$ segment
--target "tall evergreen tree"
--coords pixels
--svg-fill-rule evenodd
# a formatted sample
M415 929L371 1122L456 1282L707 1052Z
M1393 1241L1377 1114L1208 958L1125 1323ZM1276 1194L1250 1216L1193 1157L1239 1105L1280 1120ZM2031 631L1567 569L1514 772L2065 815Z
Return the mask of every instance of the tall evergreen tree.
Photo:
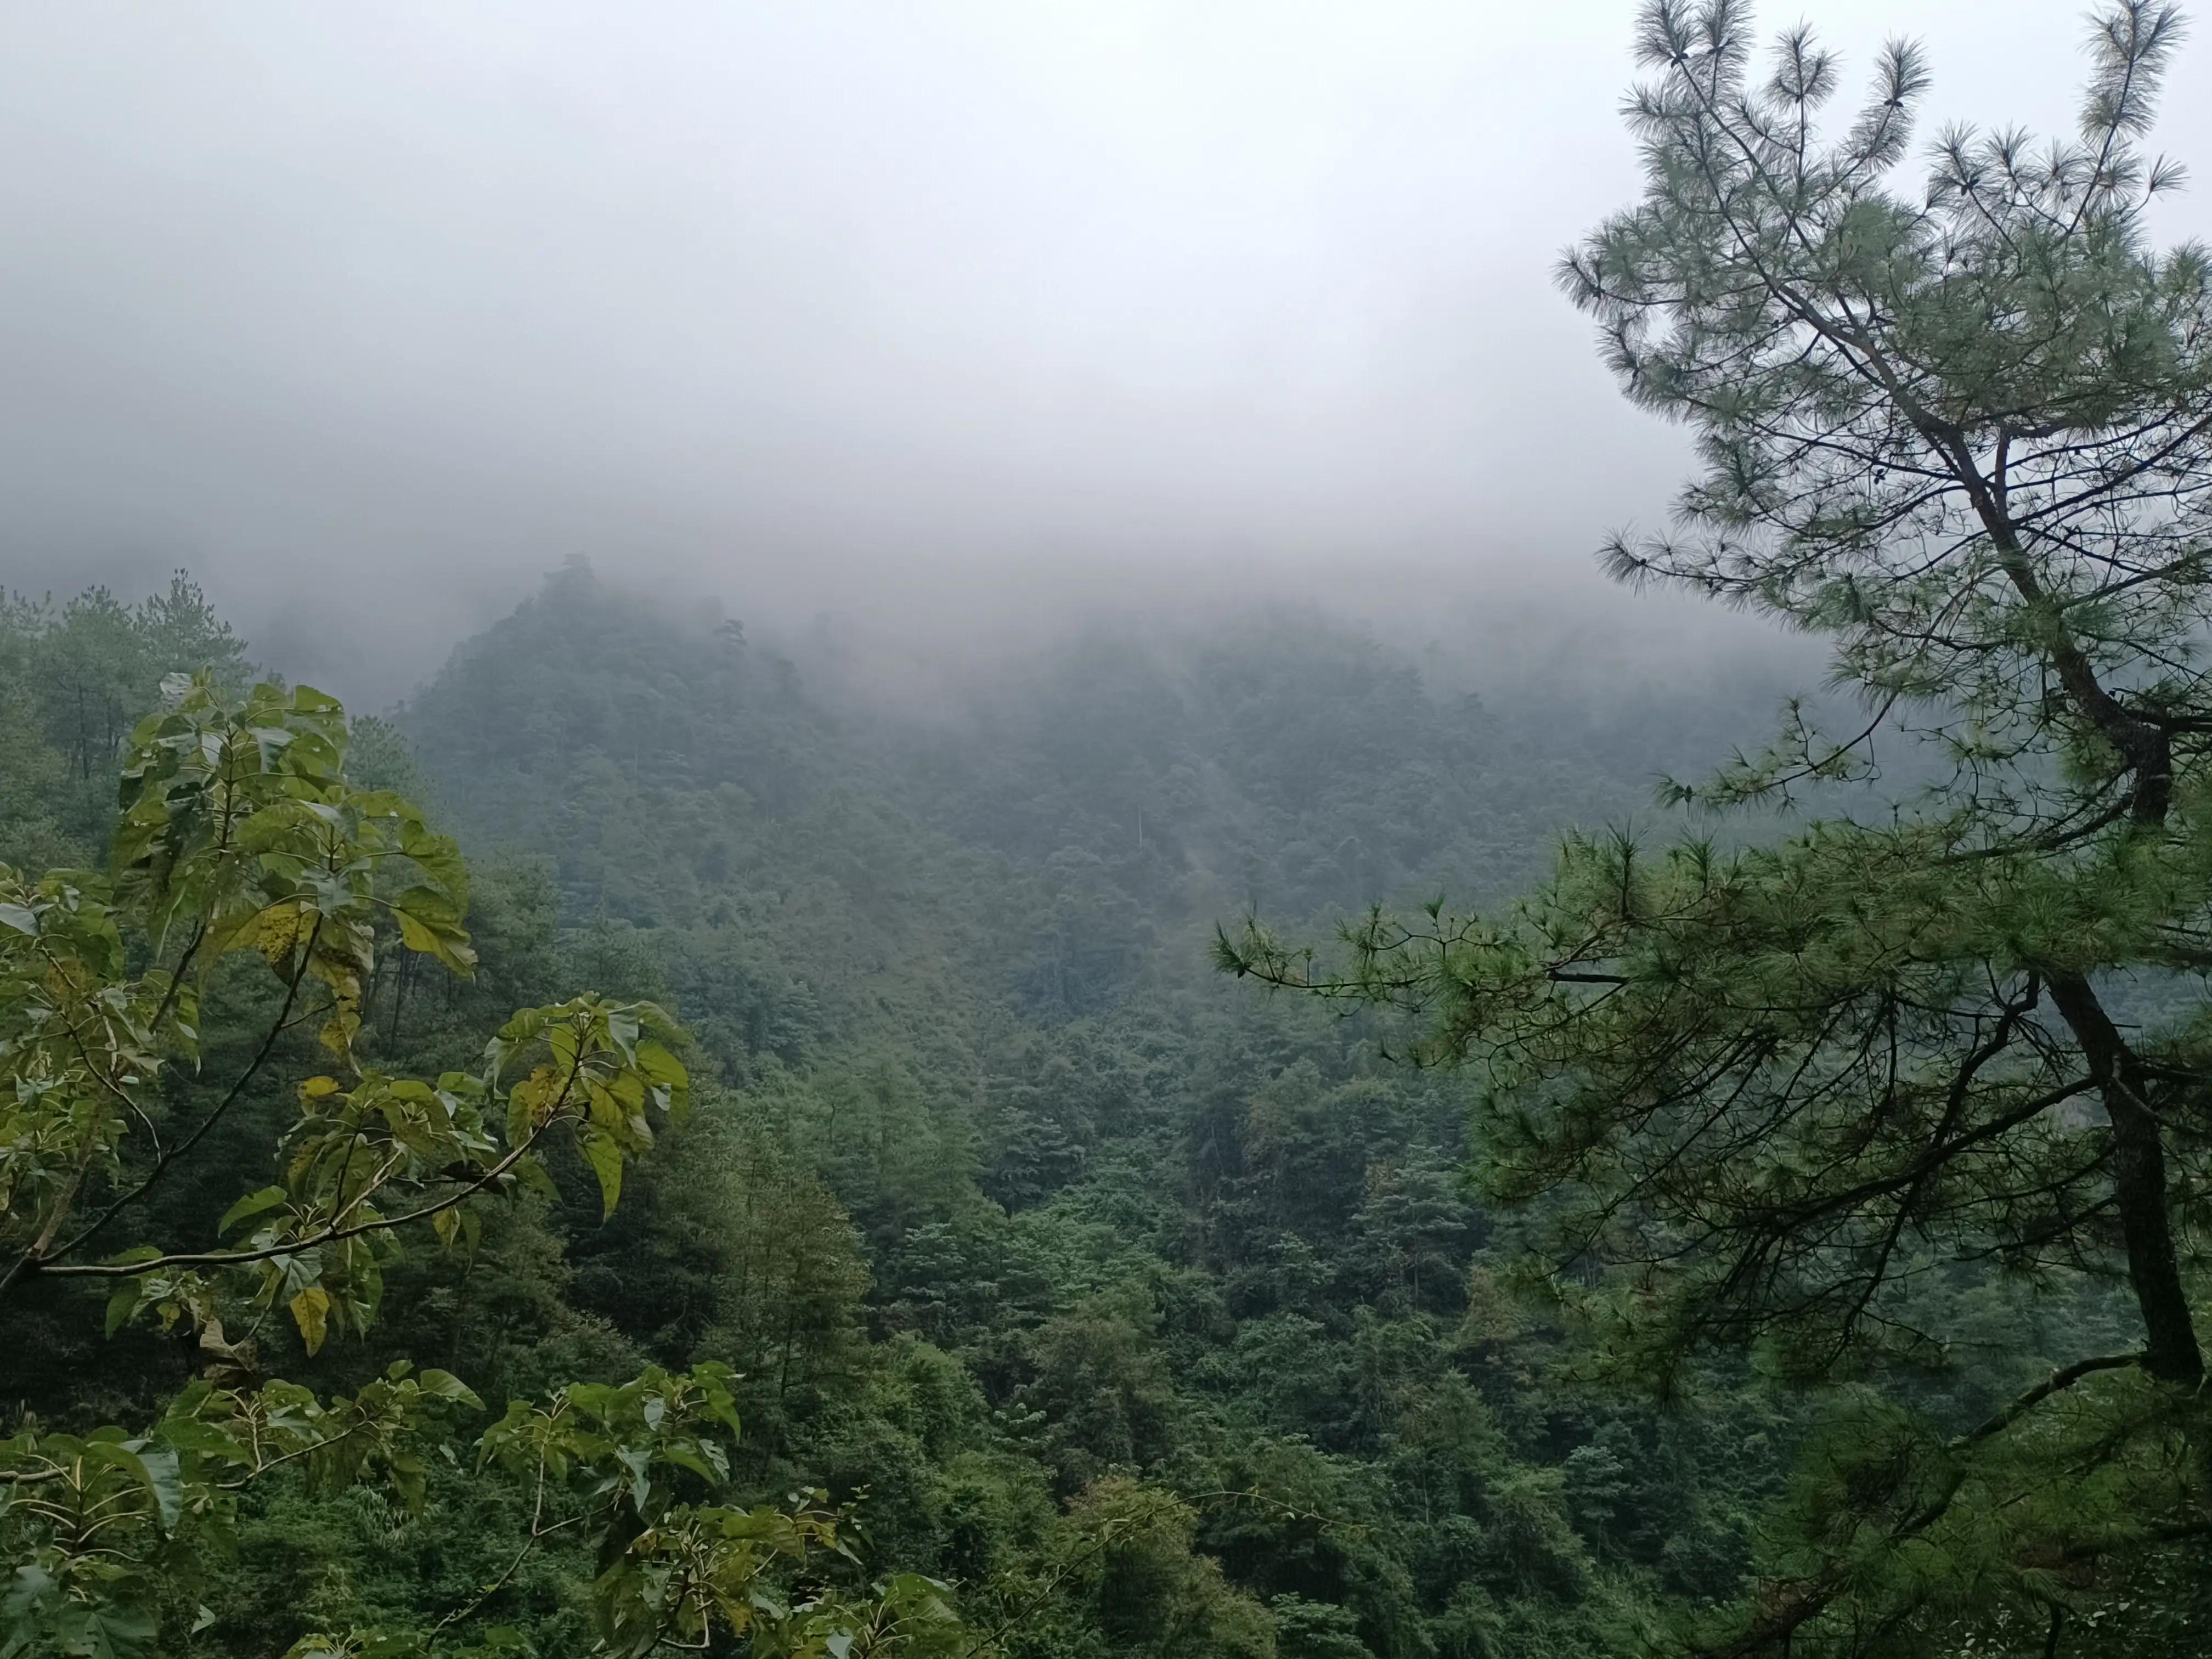
M1643 13L1630 123L1644 154L1644 197L1569 254L1559 272L1632 399L1692 429L1701 462L1666 536L1614 540L1606 557L1621 578L1674 583L1830 639L1835 678L1866 700L1864 726L1831 736L1793 708L1776 744L1674 798L1713 809L1788 802L1806 786L1863 785L1870 805L1746 849L1697 839L1655 852L1626 836L1570 842L1550 882L1503 917L1370 916L1340 971L1255 929L1220 947L1231 971L1419 1012L1424 1058L1479 1064L1490 1085L1477 1127L1482 1174L1495 1196L1537 1203L1551 1285L1598 1318L1613 1361L1667 1384L1709 1343L1747 1343L1797 1376L1832 1378L1884 1360L1945 1361L1944 1288L1978 1263L2124 1283L2137 1334L2117 1352L2082 1352L1979 1425L1948 1423L1877 1402L1810 1460L1804 1493L1771 1540L1767 1583L1709 1638L1729 1650L1931 1651L1958 1620L2063 1620L2111 1556L2211 1531L2200 1329L2212 1092L2212 685L2203 670L2212 505L2212 302L2203 250L2152 244L2143 209L2181 174L2141 147L2182 22L2169 5L2122 0L2097 18L2079 137L2041 146L2018 132L1941 134L1924 190L1896 183L1929 76L1915 47L1887 49L1869 100L1838 139L1819 133L1838 66L1803 27L1783 34L1762 71L1747 9L1732 0L1656 0ZM1881 784L1876 761L1941 756L1942 781L1913 797Z

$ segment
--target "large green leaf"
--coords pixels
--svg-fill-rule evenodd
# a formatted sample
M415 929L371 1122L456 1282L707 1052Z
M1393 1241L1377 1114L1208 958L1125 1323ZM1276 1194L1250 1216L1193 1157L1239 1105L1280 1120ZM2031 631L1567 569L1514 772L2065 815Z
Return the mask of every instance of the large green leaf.
M240 1223L261 1214L287 1201L289 1195L285 1188L280 1186L268 1186L240 1199L225 1213L218 1224L217 1234L227 1237Z
M598 1178L603 1198L603 1216L611 1217L617 1207L623 1182L625 1154L619 1142L612 1136L595 1128L585 1132L580 1143L584 1156Z

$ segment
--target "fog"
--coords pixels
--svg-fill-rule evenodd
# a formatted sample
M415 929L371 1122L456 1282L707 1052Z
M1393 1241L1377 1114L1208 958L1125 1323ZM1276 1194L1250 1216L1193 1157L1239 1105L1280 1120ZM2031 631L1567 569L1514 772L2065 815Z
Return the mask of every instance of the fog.
M1649 664L1770 648L1750 624L1626 599L1597 577L1589 554L1609 527L1657 520L1685 461L1680 437L1623 404L1550 276L1559 249L1635 191L1634 155L1616 112L1631 71L1627 0L1508 8L1457 0L882 3L141 3L20 0L0 14L0 582L66 590L98 577L134 588L189 564L268 656L310 664L356 697L387 701L571 555L620 580L793 628L823 612L890 653L968 652L1100 611L1315 596L1414 635L1476 640L1509 662L1556 660L1561 629ZM2070 125L2082 24L2075 0L1833 0L1809 9L1856 82L1883 35L1916 33L1934 55L1933 118ZM2212 42L2185 51L2156 141L2183 158L2212 161ZM2164 210L2161 234L2194 234L2209 222L2203 195Z

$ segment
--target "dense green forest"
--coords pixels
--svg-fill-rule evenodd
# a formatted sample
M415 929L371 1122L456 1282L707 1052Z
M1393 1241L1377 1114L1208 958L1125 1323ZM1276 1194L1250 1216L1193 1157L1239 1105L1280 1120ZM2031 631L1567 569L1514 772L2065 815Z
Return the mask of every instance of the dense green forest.
M355 774L422 799L467 852L473 975L395 951L361 1002L362 1063L398 1073L460 1065L506 1009L591 990L659 1001L688 1033L694 1115L638 1164L611 1218L581 1162L556 1166L559 1189L489 1211L473 1252L416 1251L390 1269L381 1322L361 1341L307 1356L284 1318L247 1315L264 1369L317 1388L355 1387L398 1355L433 1360L489 1401L712 1360L732 1366L743 1433L733 1474L749 1500L817 1487L856 1508L866 1573L908 1569L952 1584L969 1626L1009 1653L1499 1655L1628 1652L1672 1618L1736 1593L1818 1401L1723 1365L1668 1402L1578 1381L1570 1332L1506 1287L1516 1221L1483 1206L1462 1178L1468 1080L1395 1062L1389 1020L1254 994L1210 970L1212 929L1250 904L1319 927L1369 893L1508 893L1541 870L1558 829L1645 810L1673 710L1638 732L1501 722L1470 697L1434 698L1411 666L1359 633L1301 613L1238 618L1170 641L1096 634L927 721L858 708L731 624L689 622L572 565L477 640L393 719L355 721ZM204 1572L160 1651L276 1655L311 1631L385 1628L468 1604L527 1531L523 1493L497 1472L433 1464L422 1504L273 1479L248 1499L231 1558ZM243 684L246 649L183 581L137 607L98 592L8 615L7 862L96 862L125 732L173 664L201 660ZM9 1409L54 1429L143 1419L208 1359L204 1348L134 1327L103 1338L97 1300L34 1285L35 1338L12 1354ZM148 1218L165 1237L198 1237L265 1165L315 1044L305 1029L220 1130L210 1165ZM2035 1371L2039 1322L2097 1321L2095 1305L2033 1310L1966 1288L1951 1313L1962 1370L1926 1382L1940 1408L1968 1417ZM568 1653L585 1564L549 1549L454 1633L509 1631L544 1654ZM217 987L204 1024L211 1063L252 1039L260 991Z
M1693 428L1698 464L1666 535L1613 541L1613 574L1744 605L1825 644L1826 695L1468 697L1340 618L1267 608L1011 644L930 700L569 562L382 716L262 667L186 575L149 598L0 599L0 1654L400 1659L747 1652L760 1659L1480 1659L1646 1654L1850 1659L2212 1653L2212 1461L2203 1339L2212 1168L2212 681L2207 678L2212 257L2149 244L2141 210L2179 175L2136 149L2181 27L2171 8L2126 0L2097 19L2079 137L2033 153L2016 134L1945 133L1918 194L1889 188L1928 77L1915 48L1891 46L1855 123L1820 138L1835 64L1800 30L1759 59L1740 7L1657 0L1639 26L1644 197L1569 253L1559 273L1631 398Z
M1556 825L1639 807L1652 782L1647 744L1601 732L1501 725L1472 699L1431 697L1413 668L1359 634L1302 614L1241 618L1167 644L1103 634L1040 655L1027 677L922 723L862 714L731 625L690 623L571 567L477 640L392 721L356 721L355 772L422 798L468 852L474 976L404 956L380 967L362 1004L364 1062L396 1073L452 1066L499 1012L589 989L660 1001L690 1033L695 1115L637 1167L611 1219L580 1167L550 1196L493 1212L470 1260L414 1259L392 1272L382 1319L363 1345L285 1357L282 1321L255 1325L270 1370L318 1386L350 1386L400 1353L431 1358L488 1399L716 1359L738 1371L739 1479L754 1496L817 1486L858 1504L869 1569L912 1568L957 1584L968 1620L1017 1652L1584 1653L1620 1645L1660 1603L1726 1596L1747 1565L1753 1514L1784 1478L1796 1410L1717 1383L1716 1403L1667 1410L1565 1381L1559 1332L1521 1316L1487 1265L1503 1238L1456 1176L1467 1102L1459 1079L1392 1065L1376 1022L1249 994L1209 970L1212 926L1250 902L1319 920L1376 890L1416 895L1449 878L1504 893L1540 868ZM520 1526L515 1494L465 1471L436 1471L418 1514L362 1495L257 1494L231 1565L196 1592L212 1619L177 1651L279 1654L307 1630L380 1626L408 1609L463 1603ZM173 664L204 659L245 680L244 648L185 586L137 608L99 594L9 615L9 863L95 862L124 736ZM147 1415L201 1357L52 1294L7 1390L12 1409L58 1427ZM289 1091L273 1076L198 1184L172 1197L163 1229L204 1231L268 1156ZM482 1613L557 1654L572 1590L554 1561ZM314 1066L302 1030L290 1074Z

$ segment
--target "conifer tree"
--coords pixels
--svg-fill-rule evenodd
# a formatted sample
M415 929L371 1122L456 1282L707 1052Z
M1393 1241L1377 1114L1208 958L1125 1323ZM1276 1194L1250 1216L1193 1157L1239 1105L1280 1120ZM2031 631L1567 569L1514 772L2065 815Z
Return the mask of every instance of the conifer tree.
M2080 1352L1985 1422L1946 1423L1876 1395L1808 1456L1803 1489L1771 1534L1764 1584L1701 1640L1724 1651L1939 1652L1962 1622L2057 1632L2112 1559L2210 1530L2202 1339L2212 1076L2212 686L2204 672L2212 508L2212 308L2203 249L2154 245L2143 210L2182 175L2142 144L2183 23L2169 5L2122 0L2097 17L2078 137L2041 144L2016 131L1940 133L1924 185L1900 179L1929 72L1912 46L1887 48L1869 99L1838 137L1820 135L1839 66L1801 27L1759 61L1747 9L1734 0L1655 0L1642 15L1629 123L1643 149L1644 195L1565 257L1559 274L1632 400L1692 429L1699 462L1666 535L1614 539L1605 556L1619 577L1680 586L1827 639L1836 681L1864 700L1863 716L1833 734L1793 708L1775 744L1671 797L1706 810L1783 805L1858 784L1867 802L1761 845L1571 839L1547 884L1500 917L1369 915L1340 969L1253 928L1220 945L1229 970L1416 1013L1419 1058L1475 1065L1486 1084L1475 1136L1489 1192L1534 1205L1546 1240L1537 1277L1597 1319L1605 1358L1665 1387L1712 1344L1749 1346L1780 1370L1827 1380L1948 1357L1936 1288L1994 1267L2124 1286L2136 1338L2115 1352ZM1934 754L1942 781L1910 794L1893 766Z

